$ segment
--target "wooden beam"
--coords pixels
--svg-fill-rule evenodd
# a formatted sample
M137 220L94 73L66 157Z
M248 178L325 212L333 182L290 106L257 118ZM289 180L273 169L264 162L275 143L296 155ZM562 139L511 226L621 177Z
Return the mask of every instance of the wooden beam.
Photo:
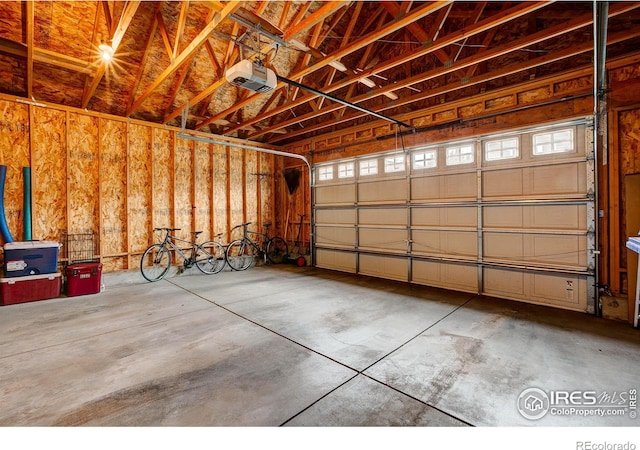
M130 116L134 112L135 112L151 93L190 58L204 43L214 29L224 20L238 8L242 5L243 2L229 2L221 12L215 14L213 18L188 46L175 59L147 88L126 112L126 116Z
M468 81L464 86L472 86L523 71L537 66L562 60L592 50L593 42L587 42L533 59L514 64L476 77ZM403 98L374 109L375 112L379 112L431 98L437 97L456 90L461 86L456 82L445 86ZM330 123L322 122L313 126L305 127L303 131L287 132L286 139L314 131L362 117L367 114L361 113L354 113L339 120L331 121ZM621 41L640 36L640 28L631 34L627 31L608 35L607 44L611 45ZM270 131L266 129L249 136L250 139ZM334 111L338 108L334 106L325 108L324 114ZM296 122L310 118L311 114L299 116ZM354 102L364 100L363 96L352 100ZM284 140L282 136L269 143ZM317 118L317 113L312 116ZM287 126L293 124L287 122Z
M111 39L111 45L115 54L125 33L129 26L136 12L141 0L134 0L127 3L122 15ZM106 70L107 64L103 61L99 66L95 74L91 84L83 96L82 105L83 110L87 106L97 87L101 81Z
M138 67L137 76L136 74L134 85L129 94L129 98L127 102L127 106L130 107L134 99L135 94L141 81L149 54L152 46L154 35L162 20L160 13L160 10L163 4L159 3L151 25L149 31L145 48L144 54Z
M427 4L416 9L405 16L390 23L386 26L367 35L342 48L312 65L304 68L294 74L291 74L287 77L294 80L299 79L324 67L332 62L337 61L346 56L405 26L442 8L449 4L452 0L446 0ZM202 122L195 127L196 130L217 120L224 117L232 112L240 109L250 103L258 96L263 94L256 94L224 111ZM276 89L281 87L285 84L281 82L277 85Z
M333 1L331 2L326 2L317 10L299 22L293 22L294 24L285 31L283 38L285 42L290 40L298 34L306 30L323 21L332 15L341 8L345 7L345 4L349 4L342 1Z
M180 14L178 21L178 25L176 30L176 34L174 42L174 47L171 56L171 61L175 60L175 59L178 54L179 44L183 36L186 21L189 2L188 0L183 0L181 5Z
M390 60L384 60L373 68L367 69L355 76L350 77L339 82L327 88L324 92L329 93L348 86L364 76L369 76L383 72L444 47L472 35L481 33L494 27L536 10L545 6L547 2L528 2L523 6L522 4L488 18L464 30L454 32L449 35L443 37L431 45L421 47L410 53L404 54ZM247 123L255 123L273 115L279 114L284 109L289 109L301 105L314 97L309 95L298 100L275 109L264 115L256 116ZM398 83L383 89L394 90L400 87ZM294 76L289 76L289 78L294 78Z
M26 30L25 29L26 34L27 60L27 73L26 90L28 98L33 98L33 82L34 42L34 2L29 1L24 5L25 9L24 14L25 14Z
M164 45L165 49L170 60L174 59L172 52L172 47L161 12L159 7L156 14L156 20Z

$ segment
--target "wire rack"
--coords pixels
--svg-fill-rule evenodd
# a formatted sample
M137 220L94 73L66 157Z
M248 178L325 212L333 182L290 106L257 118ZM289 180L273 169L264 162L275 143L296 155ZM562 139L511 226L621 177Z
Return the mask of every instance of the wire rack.
M73 234L63 233L61 240L63 244L62 251L65 258L68 264L83 262L95 262L97 259L96 252L96 242L94 233L83 233Z

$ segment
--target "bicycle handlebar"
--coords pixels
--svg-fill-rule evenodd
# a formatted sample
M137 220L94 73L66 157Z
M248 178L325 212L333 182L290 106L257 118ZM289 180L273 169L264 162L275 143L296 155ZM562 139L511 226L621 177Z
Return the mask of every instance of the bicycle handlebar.
M154 231L169 231L167 232L174 231L178 231L182 229L178 228L172 228L164 227L160 227L158 228L154 228L153 232Z

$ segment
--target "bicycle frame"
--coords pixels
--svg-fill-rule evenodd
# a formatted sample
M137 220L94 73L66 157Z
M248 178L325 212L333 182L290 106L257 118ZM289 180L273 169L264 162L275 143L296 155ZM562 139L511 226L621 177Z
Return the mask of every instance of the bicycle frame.
M195 261L194 254L196 254L197 244L194 236L194 241L190 241L176 237L167 233L163 242L165 244L169 247L176 251L176 253L180 255L187 264L193 264ZM176 241L187 243L191 245L191 254L189 257L175 244L175 240ZM187 250L185 247L185 251Z

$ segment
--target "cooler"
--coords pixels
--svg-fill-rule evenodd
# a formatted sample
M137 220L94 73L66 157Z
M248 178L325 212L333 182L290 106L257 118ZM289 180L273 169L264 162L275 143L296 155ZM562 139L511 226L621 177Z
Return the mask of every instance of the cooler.
M0 278L0 288L1 304L6 305L56 298L59 297L61 288L61 273L31 275L20 277Z
M66 267L66 290L67 296L75 296L99 293L101 289L101 278L102 264L97 262L90 262L86 263L81 263L71 264Z
M60 246L59 242L49 241L25 241L23 242L13 242L4 244L4 269L6 277L19 277L23 276L56 273L58 262L58 254Z

